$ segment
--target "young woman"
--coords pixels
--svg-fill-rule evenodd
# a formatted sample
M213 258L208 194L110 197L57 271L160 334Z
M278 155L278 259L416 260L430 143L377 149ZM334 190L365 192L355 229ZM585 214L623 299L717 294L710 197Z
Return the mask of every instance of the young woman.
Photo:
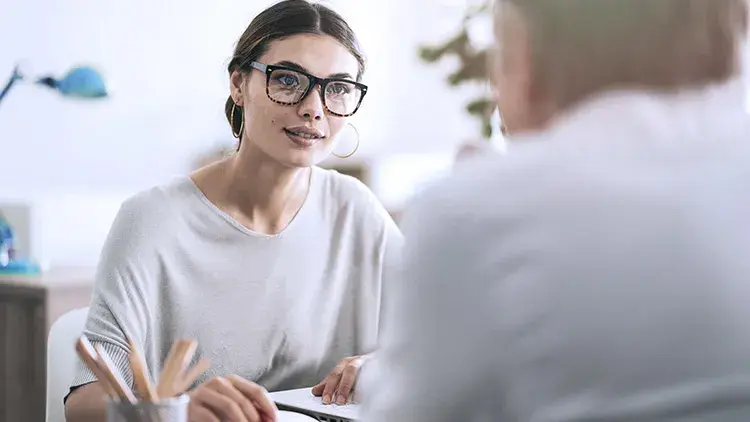
M502 158L488 156L462 164L453 177L426 190L404 214L402 226L409 243L404 256L404 276L387 314L399 316L385 325L380 350L367 373L378 376L371 384L362 379L363 422L435 422L466 421L540 422L625 421L715 422L750 420L750 260L750 142L750 125L740 65L747 34L747 0L496 0L497 67L495 81L510 143Z
M383 293L403 240L399 230L373 194L359 181L315 166L334 151L336 138L363 101L368 88L361 81L365 62L352 30L340 16L325 6L302 0L285 0L265 10L254 19L240 39L229 66L230 92L225 109L231 129L240 142L237 154L166 185L139 194L124 203L104 247L85 333L91 341L102 345L130 381L127 339L132 339L143 351L151 371L157 374L171 346L178 338L195 338L199 343L197 356L211 359L212 367L191 394L190 421L254 421L273 417L274 408L262 391L316 386L312 391L326 402L347 403L360 367L376 346ZM92 373L81 366L65 404L69 422L102 420L105 406L103 390Z

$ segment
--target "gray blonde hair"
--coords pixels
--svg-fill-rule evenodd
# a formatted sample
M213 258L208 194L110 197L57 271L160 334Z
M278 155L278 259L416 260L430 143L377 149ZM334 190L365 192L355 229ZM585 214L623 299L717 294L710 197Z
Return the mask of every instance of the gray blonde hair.
M726 81L738 73L740 66L740 51L747 29L748 0L496 0L497 5L511 4L522 15L531 46L533 81L532 96L553 101L557 107L565 107L595 92L622 87L637 87L650 89L671 90L693 86L701 86Z

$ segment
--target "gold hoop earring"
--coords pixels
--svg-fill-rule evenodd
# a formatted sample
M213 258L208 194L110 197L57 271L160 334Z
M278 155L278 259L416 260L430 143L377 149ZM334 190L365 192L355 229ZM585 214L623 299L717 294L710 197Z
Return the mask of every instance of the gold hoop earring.
M357 129L353 124L349 123L347 125L353 128L357 136L357 141L356 145L354 149L351 153L344 155L339 155L335 153L332 152L332 156L333 155L341 159L345 159L350 157L354 155L357 151L360 145L360 137L359 133Z
M242 113L241 118L241 123L240 127L239 132L236 133L234 130L235 115L235 111L238 107L235 102L234 104L233 102L231 113L230 111L230 119L231 123L230 126L232 133L235 138L240 139L244 130L244 113ZM241 112L243 112L242 111L241 107L239 107Z

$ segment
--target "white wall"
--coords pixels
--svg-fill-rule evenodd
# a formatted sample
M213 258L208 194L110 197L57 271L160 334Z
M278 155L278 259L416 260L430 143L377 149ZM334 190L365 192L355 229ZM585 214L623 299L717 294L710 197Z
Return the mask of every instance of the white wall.
M19 84L0 105L0 201L28 202L38 223L30 231L41 258L54 264L92 264L118 202L132 193L188 171L195 156L217 144L234 142L222 112L227 93L226 66L236 40L253 17L272 0L104 0L29 0L4 3L0 15L0 84L20 60L32 74L63 74L72 64L94 64L106 74L113 96L104 102L66 101L43 88ZM476 122L464 114L463 107L476 88L452 89L445 85L444 78L455 63L447 62L438 67L419 62L416 51L418 44L440 42L457 30L464 6L474 0L325 0L347 18L359 36L370 62L365 81L372 87L360 112L354 119L361 135L360 158L386 159L376 185L383 200L399 205L413 189L406 181L421 181L449 165L455 145L478 134ZM434 159L420 154L434 153Z
M236 40L252 17L270 1L144 0L116 1L80 0L28 0L4 9L0 17L0 39L5 40L0 54L0 79L10 73L16 61L23 60L33 73L62 73L72 64L89 63L101 68L112 87L112 99L100 102L68 101L34 85L18 85L0 106L0 152L4 168L0 175L0 195L24 195L31 191L130 191L158 183L175 174L185 172L196 154L218 142L232 142L222 111L227 92L226 66ZM440 68L419 63L415 47L422 41L439 41L457 27L461 10L454 6L441 6L433 0L341 0L329 2L346 16L359 35L371 63L365 80L372 88L355 121L362 137L362 156L452 149L461 139L476 136L476 124L462 112L467 90L450 90L443 82L449 62Z
M31 201L44 232L38 242L51 264L93 264L106 227L120 198L188 171L196 155L218 144L234 142L222 112L227 93L226 67L235 42L255 14L270 4L271 0L125 0L28 0L4 7L0 16L0 83L4 83L16 63L22 62L28 73L61 75L74 64L91 64L101 69L108 81L113 97L97 103L65 100L48 90L28 84L17 85L0 106L0 200ZM387 157L397 154L436 153L441 161L463 140L477 136L477 123L463 113L464 104L476 88L450 89L443 81L454 62L435 66L420 63L416 48L422 42L441 42L459 26L464 0L332 0L327 2L343 14L357 33L370 61L364 81L372 87L355 121L361 136L360 158ZM435 168L422 162L419 168Z

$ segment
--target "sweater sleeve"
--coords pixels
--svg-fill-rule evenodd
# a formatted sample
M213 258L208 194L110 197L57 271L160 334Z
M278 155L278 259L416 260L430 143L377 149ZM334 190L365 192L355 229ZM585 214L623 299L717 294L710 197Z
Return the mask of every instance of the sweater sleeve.
M114 221L102 250L96 274L93 294L83 334L94 344L99 344L108 353L128 384L133 387L132 372L128 361L129 351L128 338L143 350L150 341L150 327L156 290L154 273L158 266L155 235L163 229L158 227L155 204L143 197L134 197L124 202ZM95 376L79 359L70 391L80 386L98 380Z

